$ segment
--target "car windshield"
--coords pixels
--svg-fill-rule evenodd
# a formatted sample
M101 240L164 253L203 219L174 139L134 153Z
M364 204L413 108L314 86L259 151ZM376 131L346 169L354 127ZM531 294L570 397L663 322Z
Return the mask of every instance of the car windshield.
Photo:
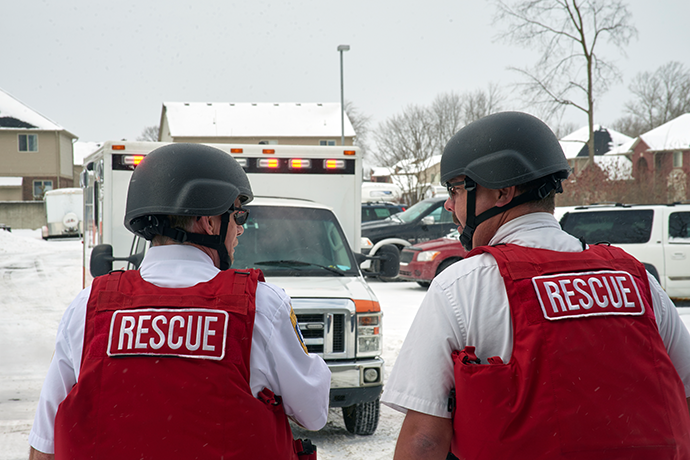
M437 205L438 201L432 201L421 201L410 207L405 211L395 214L390 217L392 219L401 221L405 223L409 223L414 221L427 212L430 207Z
M576 212L567 213L560 223L564 230L574 236L584 238L585 242L592 244L603 242L614 244L624 244L645 243L649 241L651 233L653 216L653 210L627 210Z
M250 214L236 248L233 268L260 268L266 276L331 276L356 275L358 271L353 256L343 232L333 214L330 210L303 208L264 206L248 206Z

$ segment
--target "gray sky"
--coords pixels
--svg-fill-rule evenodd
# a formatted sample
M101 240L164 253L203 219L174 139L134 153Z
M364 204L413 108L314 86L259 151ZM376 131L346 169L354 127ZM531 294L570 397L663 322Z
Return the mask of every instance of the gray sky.
M493 39L500 30L493 25L493 9L483 0L428 0L424 2L368 0L221 1L215 0L179 1L23 0L3 2L0 17L0 88L80 137L81 141L134 140L146 126L159 124L162 102L340 102L339 44L349 44L352 49L344 54L345 96L363 113L372 117L372 127L411 104L429 104L440 92L486 89L488 82L499 83L507 94L518 76L506 67L533 64L537 54ZM686 32L690 9L689 0L629 0L629 6L640 35L626 48L627 58L610 52L625 78L600 99L595 123L608 124L622 115L622 105L630 98L626 86L639 71L652 71L674 59L690 68L689 38ZM564 119L585 126L585 115L572 111ZM508 108L525 109L516 103Z

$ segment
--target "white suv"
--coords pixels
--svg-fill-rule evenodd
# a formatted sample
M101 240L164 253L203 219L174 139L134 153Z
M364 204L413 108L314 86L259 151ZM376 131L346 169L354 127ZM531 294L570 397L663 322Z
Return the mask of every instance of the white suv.
M560 222L564 230L590 244L605 242L620 247L644 263L650 273L656 277L669 296L675 300L690 300L690 204L652 205L616 205L596 205L576 207L563 215Z

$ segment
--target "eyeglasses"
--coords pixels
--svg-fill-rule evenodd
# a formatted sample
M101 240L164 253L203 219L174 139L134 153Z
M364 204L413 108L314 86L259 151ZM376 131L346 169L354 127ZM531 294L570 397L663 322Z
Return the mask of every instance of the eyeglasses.
M237 225L244 225L246 222L248 218L249 214L249 210L240 208L241 209L237 209L233 210L235 211L233 215L234 220Z
M463 186L461 187L466 187L467 183L467 179L462 181L454 182L453 183L447 182L446 185L447 190L450 197L453 197L455 193L455 189L458 187Z

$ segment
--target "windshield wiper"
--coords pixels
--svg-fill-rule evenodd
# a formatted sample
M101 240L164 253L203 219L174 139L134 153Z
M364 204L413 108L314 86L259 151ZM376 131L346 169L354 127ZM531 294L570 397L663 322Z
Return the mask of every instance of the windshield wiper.
M345 276L346 272L340 269L333 266L327 266L314 263L295 260L274 260L272 261L267 261L255 262L254 265L259 265L282 266L286 267L307 266L312 266L321 268L337 274L341 276Z

